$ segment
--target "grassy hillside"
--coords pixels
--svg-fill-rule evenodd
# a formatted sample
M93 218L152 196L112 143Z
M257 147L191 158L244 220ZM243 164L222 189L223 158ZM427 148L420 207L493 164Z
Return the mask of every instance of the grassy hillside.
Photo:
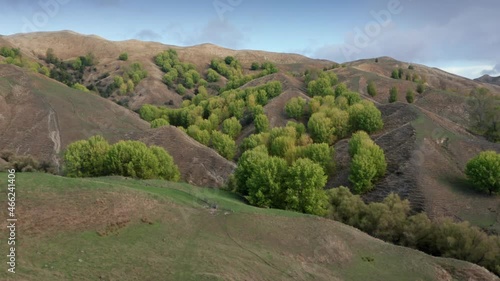
M330 220L283 211L260 209L249 206L233 195L222 191L199 188L184 184L155 181L141 181L117 177L82 179L74 179L42 174L18 174L17 186L18 222L18 268L15 278L4 271L0 274L0 280L385 280L498 280L482 268L460 261L431 257L416 251L391 245L371 237L355 229ZM3 189L0 204L5 207L6 195ZM6 253L6 243L1 243L0 250ZM2 208L2 216L6 215L6 208ZM0 173L0 177L7 178L6 173ZM2 227L3 236L6 228Z

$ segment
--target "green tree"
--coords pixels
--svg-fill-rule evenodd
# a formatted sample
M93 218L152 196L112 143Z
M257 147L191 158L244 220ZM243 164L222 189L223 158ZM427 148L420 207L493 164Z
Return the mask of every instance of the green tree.
M156 158L158 162L158 169L155 173L158 178L167 180L172 181L180 181L180 174L179 170L172 157L164 148L156 146L151 146L149 149Z
M260 66L258 62L253 62L251 65L250 69L253 70L258 70Z
M259 114L255 116L254 121L255 126L257 134L258 133L260 133L268 131L270 126L269 121L266 115L264 114Z
M327 199L326 193L323 189L326 184L327 178L322 167L318 164L308 159L298 159L287 171L284 184L285 188L282 192L284 195L284 209L292 210L310 214L323 215L326 213Z
M316 96L323 96L334 95L334 92L329 79L325 78L319 78L319 79L309 82L307 89L309 95L313 97Z
M220 155L229 160L233 159L235 155L236 151L236 144L234 140L229 136L218 131L213 130L211 134L211 147L215 149Z
M200 129L197 125L192 125L187 128L187 134L194 139L204 145L208 146L210 143L210 138L211 136L209 131Z
M93 177L102 176L107 174L107 167L105 163L108 151L110 150L110 144L101 136L93 136L87 140L83 140L72 143L68 146L64 154L65 171L67 176L72 177Z
M414 101L414 92L410 89L409 88L406 94L406 99L408 103L413 103Z
M298 119L302 118L304 114L304 109L306 104L306 100L304 98L300 97L294 97L287 102L285 106L285 111L288 117Z
M397 101L398 99L398 90L395 86L390 89L389 103L392 103Z
M241 156L238 161L237 167L235 171L236 187L236 191L245 196L249 194L247 182L250 177L256 173L257 169L260 169L263 165L264 161L269 157L265 146L260 146L253 149L245 151Z
M277 157L266 157L254 171L250 176L246 182L248 190L248 200L250 204L260 207L271 208L269 207L282 208L283 200L282 188L287 169L287 164L284 159Z
M160 118L153 120L151 123L151 128L158 128L166 126L168 126L171 124L164 118Z
M377 91L375 85L373 81L370 81L367 86L367 91L369 95L373 97L377 95Z
M398 78L401 79L402 79L404 74L404 70L401 68L399 68L398 71Z
M323 112L319 112L313 114L309 120L307 126L310 134L313 140L317 143L325 143L330 144L332 141L333 129L333 125L331 120Z
M187 89L181 84L178 84L177 87L177 92L179 95L183 95L186 94Z
M298 158L306 158L313 161L313 162L318 164L322 167L325 174L328 175L332 173L334 168L334 160L333 162L334 154L334 148L325 143L320 143L318 144L311 144L300 148L298 154Z
M340 85L339 83L335 89L335 97L339 97L340 96L346 92L348 92L349 91L345 83L340 83Z
M361 102L352 106L348 109L350 127L352 131L356 131L361 130L371 133L383 128L383 122L381 113L372 102L366 101Z
M89 90L83 85L79 83L75 83L72 87L74 89L85 92L89 92Z
M128 59L128 53L124 52L125 53L121 53L118 58L119 60L123 61L127 61Z
M294 149L296 140L294 137L286 136L280 136L273 139L272 140L270 144L270 149L269 151L271 155L281 157L285 157L286 153L289 151Z
M360 149L368 145L373 145L373 142L368 134L364 131L357 131L357 132L353 134L348 144L350 146L349 147L348 151L350 156L352 157L356 154L357 154Z
M488 191L490 195L495 192L495 193L500 191L500 154L494 151L484 151L469 161L466 166L465 173L473 187L480 191Z
M372 159L370 155L366 153L357 153L352 159L351 164L350 171L348 179L353 184L353 188L354 192L359 194L364 193L372 189L373 185L373 180L377 174L377 170L375 165L372 161Z
M421 82L420 81L417 85L417 87L416 91L420 94L422 94L425 90L425 85Z
M399 79L399 73L398 69L394 69L391 74L391 78L395 79Z
M219 81L220 77L220 76L216 71L212 69L208 69L207 74L207 81L210 82L215 82Z
M234 139L236 139L239 135L242 129L242 126L236 117L231 117L231 118L224 120L222 124L222 132L228 135Z

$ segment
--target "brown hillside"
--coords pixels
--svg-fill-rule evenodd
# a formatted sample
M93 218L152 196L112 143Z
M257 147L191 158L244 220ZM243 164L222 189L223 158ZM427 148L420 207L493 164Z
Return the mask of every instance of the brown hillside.
M199 143L177 128L172 126L169 126L151 130L143 137L140 140L150 145L157 145L165 148L172 156L179 167L182 179L191 184L199 186L219 187L223 185L228 177L234 170L236 165L222 157L216 152Z
M133 139L133 140L144 139L150 142L164 147L172 154L179 167L184 180L197 185L215 187L221 186L234 167L233 163L225 160L212 150L197 143L175 128L162 130L149 130L150 125L133 112L99 96L71 89L59 83L37 74L33 74L17 67L9 65L0 65L0 130L5 133L0 135L0 151L9 150L21 155L30 155L41 161L46 160L60 166L60 157L67 145L77 140L85 139L98 134L102 135L112 143L122 140ZM192 154L182 154L185 152L192 152Z

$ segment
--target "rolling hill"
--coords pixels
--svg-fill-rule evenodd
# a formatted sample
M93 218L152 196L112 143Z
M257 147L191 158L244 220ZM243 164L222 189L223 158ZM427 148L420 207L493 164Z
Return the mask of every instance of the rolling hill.
M379 280L383 281L418 280L498 280L495 276L480 267L457 260L431 257L420 252L382 242L348 226L330 220L284 211L251 207L230 193L162 181L140 181L117 177L85 179L73 179L44 174L28 173L19 175L19 228L22 233L19 237L18 267L15 280L225 280ZM4 270L0 275L1 280L14 280ZM5 252L6 243L2 243L0 249ZM3 205L7 196L1 196ZM2 235L7 227L2 227Z
M469 95L475 88L484 87L499 101L500 87L484 80L470 80L438 69L385 57L349 62L341 65L328 61L311 59L300 55L247 50L232 50L209 44L187 47L180 47L134 40L116 42L97 37L64 31L0 36L0 46L20 48L24 58L47 65L43 58L49 48L62 60L68 61L91 52L99 62L82 73L85 86L108 85L132 63L140 63L148 73L131 94L123 96L115 94L105 98L94 92L78 91L47 77L13 65L0 64L0 131L0 150L51 162L62 170L61 156L69 143L98 134L102 135L112 143L122 140L138 140L163 147L172 155L181 172L182 181L199 187L223 187L236 167L236 163L225 159L214 150L197 142L180 129L173 126L152 129L136 112L144 103L177 108L195 92L181 96L162 82L163 73L153 59L160 52L171 48L177 51L180 60L192 64L204 76L212 59L233 56L240 61L245 74L251 73L251 62L273 62L280 72L251 80L239 89L260 86L271 81L281 81L283 92L268 102L263 109L273 127L285 126L289 120L283 108L291 98L300 97L309 100L303 74L308 68L323 69L335 73L340 81L375 104L382 113L384 128L372 135L373 140L384 150L388 166L386 175L362 198L368 202L379 202L392 192L410 200L414 212L424 211L434 220L449 216L456 221L468 221L491 233L500 233L500 198L471 192L463 171L468 160L485 149L500 152L500 144L491 142L470 130ZM402 280L408 276L415 276L415 280L497 280L483 269L466 263L430 257L418 252L384 243L337 222L286 212L253 208L229 193L182 184L119 178L72 179L40 174L21 174L20 181L26 188L23 198L26 224L22 226L29 238L22 262L28 265L20 275L28 279L35 274L43 280L62 279L84 280L91 268L101 280L123 280L143 275L155 279L165 275L174 276L174 280ZM326 188L351 185L348 179L350 161L347 138L334 143L336 171L329 179ZM404 96L408 90L416 91L420 82L426 90L415 94L414 104L406 103ZM236 143L255 132L255 125L245 124ZM399 90L398 102L387 103L391 86ZM372 97L366 91L371 80L379 93ZM402 79L390 78L395 68L403 71ZM68 214L66 221L58 225L54 218L62 214ZM118 264L127 265L127 273L112 269ZM212 84L216 90L228 80L222 76L221 81ZM128 52L128 61L118 60L118 54ZM65 254L56 259L56 252Z

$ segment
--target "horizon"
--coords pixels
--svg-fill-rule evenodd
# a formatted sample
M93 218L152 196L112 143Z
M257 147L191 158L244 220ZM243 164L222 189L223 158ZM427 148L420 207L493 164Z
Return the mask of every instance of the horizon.
M257 1L234 0L192 1L174 5L175 12L170 12L174 4L167 2L150 1L148 5L126 0L92 0L84 3L72 0L41 0L37 2L22 0L16 2L2 1L6 9L1 10L0 33L7 36L19 33L65 31L71 31L85 35L95 35L111 41L121 41L134 39L184 47L209 43L234 50L258 50L281 53L294 53L317 59L323 59L341 63L362 59L388 56L398 60L436 67L448 72L472 79L488 74L492 76L500 76L500 54L496 53L496 47L500 46L500 36L495 30L500 24L500 19L494 15L500 6L500 2L491 0L474 3L466 0L418 3L409 0L361 1L357 4L320 1L312 5L301 1L290 1L284 9L280 3ZM75 10L80 13L92 17L74 17Z

